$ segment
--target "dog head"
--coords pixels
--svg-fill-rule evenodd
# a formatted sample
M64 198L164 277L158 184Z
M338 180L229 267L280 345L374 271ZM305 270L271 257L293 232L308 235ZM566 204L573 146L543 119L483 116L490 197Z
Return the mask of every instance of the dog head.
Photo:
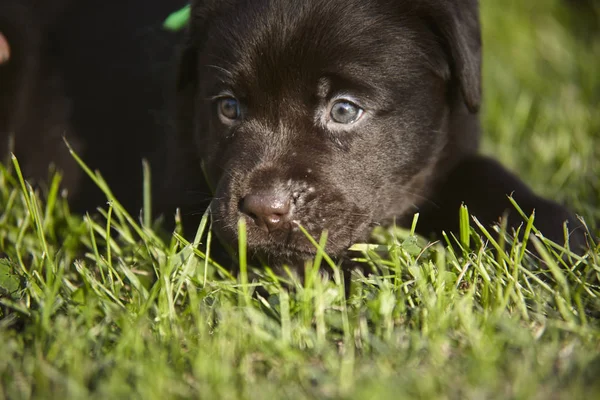
M316 238L324 230L329 231L328 252L340 255L351 243L365 238L373 225L406 213L426 194L430 179L452 140L448 127L453 113L476 113L480 100L480 40L476 1L298 0L210 0L193 2L187 42L181 58L178 81L180 138L196 154L215 193L212 208L217 233L228 242L236 241L238 218L248 220L248 248L284 259L306 258L315 250L297 227L301 225Z

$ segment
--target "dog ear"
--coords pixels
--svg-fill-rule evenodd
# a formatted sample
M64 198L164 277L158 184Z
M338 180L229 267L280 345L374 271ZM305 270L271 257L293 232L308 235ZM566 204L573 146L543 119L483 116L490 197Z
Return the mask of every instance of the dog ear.
M169 174L168 176L186 176L185 171L197 169L199 165L198 155L193 145L195 141L194 134L196 130L196 114L199 71L199 57L205 43L210 26L210 21L223 10L222 6L230 1L224 0L191 0L190 16L182 45L180 49L175 79L175 134L169 144L168 152L170 161L169 168L178 172ZM170 186L177 187L177 183L171 182Z
M184 43L180 52L176 81L177 108L178 130L183 135L191 135L193 131L194 112L198 73L198 55L205 42L211 19L218 15L224 4L231 2L220 0L192 0L190 7L190 17L186 31Z
M197 50L194 43L187 39L179 56L177 73L176 78L176 94L177 130L182 135L189 136L193 131L193 123L198 69L197 64Z
M182 209L185 214L192 214L192 206L194 212L200 207L196 198L190 199L189 193L209 193L209 189L205 188L205 180L202 174L197 174L201 166L201 160L196 148L194 135L197 129L197 100L198 84L200 71L199 58L205 44L211 20L216 14L219 4L226 0L191 0L190 18L185 31L185 36L179 51L175 75L175 101L174 105L175 125L175 130L174 134L167 143L167 156L168 162L165 174L168 178L163 181L160 192L170 194L161 198L160 208L171 212L176 208ZM187 225L196 219L187 217Z
M184 141L192 138L194 121L195 96L196 95L198 72L198 49L202 44L205 35L202 33L207 30L206 23L207 21L202 12L205 1L193 0L190 6L190 17L186 28L185 37L179 56L175 85L176 95L177 136Z
M479 19L479 9L477 0L424 0L419 3L422 12L436 33L440 36L444 48L449 50L448 58L450 62L450 79L455 79L461 90L464 101L469 111L474 113L478 111L481 103L481 33Z

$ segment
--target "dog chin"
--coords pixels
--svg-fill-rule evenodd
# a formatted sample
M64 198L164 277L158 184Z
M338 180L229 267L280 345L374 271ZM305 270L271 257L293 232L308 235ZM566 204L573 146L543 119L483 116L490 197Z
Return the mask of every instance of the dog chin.
M318 248L306 235L300 228L298 220L290 223L290 229L271 232L266 231L256 226L252 220L246 216L239 214L237 218L243 218L246 223L246 245L248 254L261 257L267 259L271 262L275 261L279 263L291 263L295 264L311 259L316 255ZM359 224L359 229L340 235L340 228L325 228L307 225L303 227L315 242L319 243L322 234L326 231L328 235L327 242L324 249L327 254L333 257L342 256L355 241L367 238L369 231L369 224L364 222ZM238 243L239 237L237 229L238 225L233 219L231 224L218 224L214 227L218 238L226 243Z

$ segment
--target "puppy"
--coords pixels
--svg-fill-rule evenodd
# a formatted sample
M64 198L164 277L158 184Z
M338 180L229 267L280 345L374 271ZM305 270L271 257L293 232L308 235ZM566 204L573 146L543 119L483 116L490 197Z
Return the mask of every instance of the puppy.
M248 249L275 262L301 262L315 254L315 250L297 226L301 225L316 238L326 229L329 234L326 252L342 258L351 244L367 239L373 226L396 220L408 223L416 211L421 214L417 230L425 236L458 229L458 209L463 202L483 224L492 225L507 211L511 228L523 222L506 198L511 193L526 213L536 210L536 223L546 237L563 244L563 224L566 220L571 231L578 227L577 221L564 207L535 195L526 185L496 162L477 154L480 132L478 113L481 102L481 44L477 2L473 0L430 1L350 0L227 0L192 1L191 18L178 74L178 140L176 164L194 175L186 175L186 184L197 183L196 197L187 196L189 210L198 211L210 203L216 232L226 242L232 244L237 240L237 220L246 219ZM578 229L571 236L572 246L582 245L584 237Z

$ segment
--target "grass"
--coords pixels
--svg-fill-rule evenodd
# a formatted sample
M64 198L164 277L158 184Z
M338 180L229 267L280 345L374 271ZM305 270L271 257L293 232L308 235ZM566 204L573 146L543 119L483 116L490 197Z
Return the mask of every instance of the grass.
M536 236L531 218L522 227L547 260L544 267L527 255L522 244L491 240L462 209L459 251L439 243L430 244L396 227L374 231L372 245L360 244L356 248L364 250L365 273L354 273L348 281L334 263L329 274L318 273L319 260L332 261L322 252L305 268L305 283L284 271L276 276L270 269L243 264L238 278L206 257L209 220L205 218L192 244L179 235L165 235L148 219L149 200L142 218L132 218L122 208L98 175L88 171L107 194L107 206L93 215L73 216L60 192L57 176L42 197L19 178L17 161L0 169L0 247L6 256L0 260L0 398L20 399L39 398L346 398L399 399L428 398L596 398L600 396L600 286L600 249L597 244L583 257L572 255ZM591 231L598 233L593 221L600 216L598 171L600 123L600 78L594 69L600 59L600 37L579 37L580 22L563 9L560 1L528 2L486 0L483 5L486 98L483 120L487 134L484 149L517 171L542 194L567 202L585 218Z

